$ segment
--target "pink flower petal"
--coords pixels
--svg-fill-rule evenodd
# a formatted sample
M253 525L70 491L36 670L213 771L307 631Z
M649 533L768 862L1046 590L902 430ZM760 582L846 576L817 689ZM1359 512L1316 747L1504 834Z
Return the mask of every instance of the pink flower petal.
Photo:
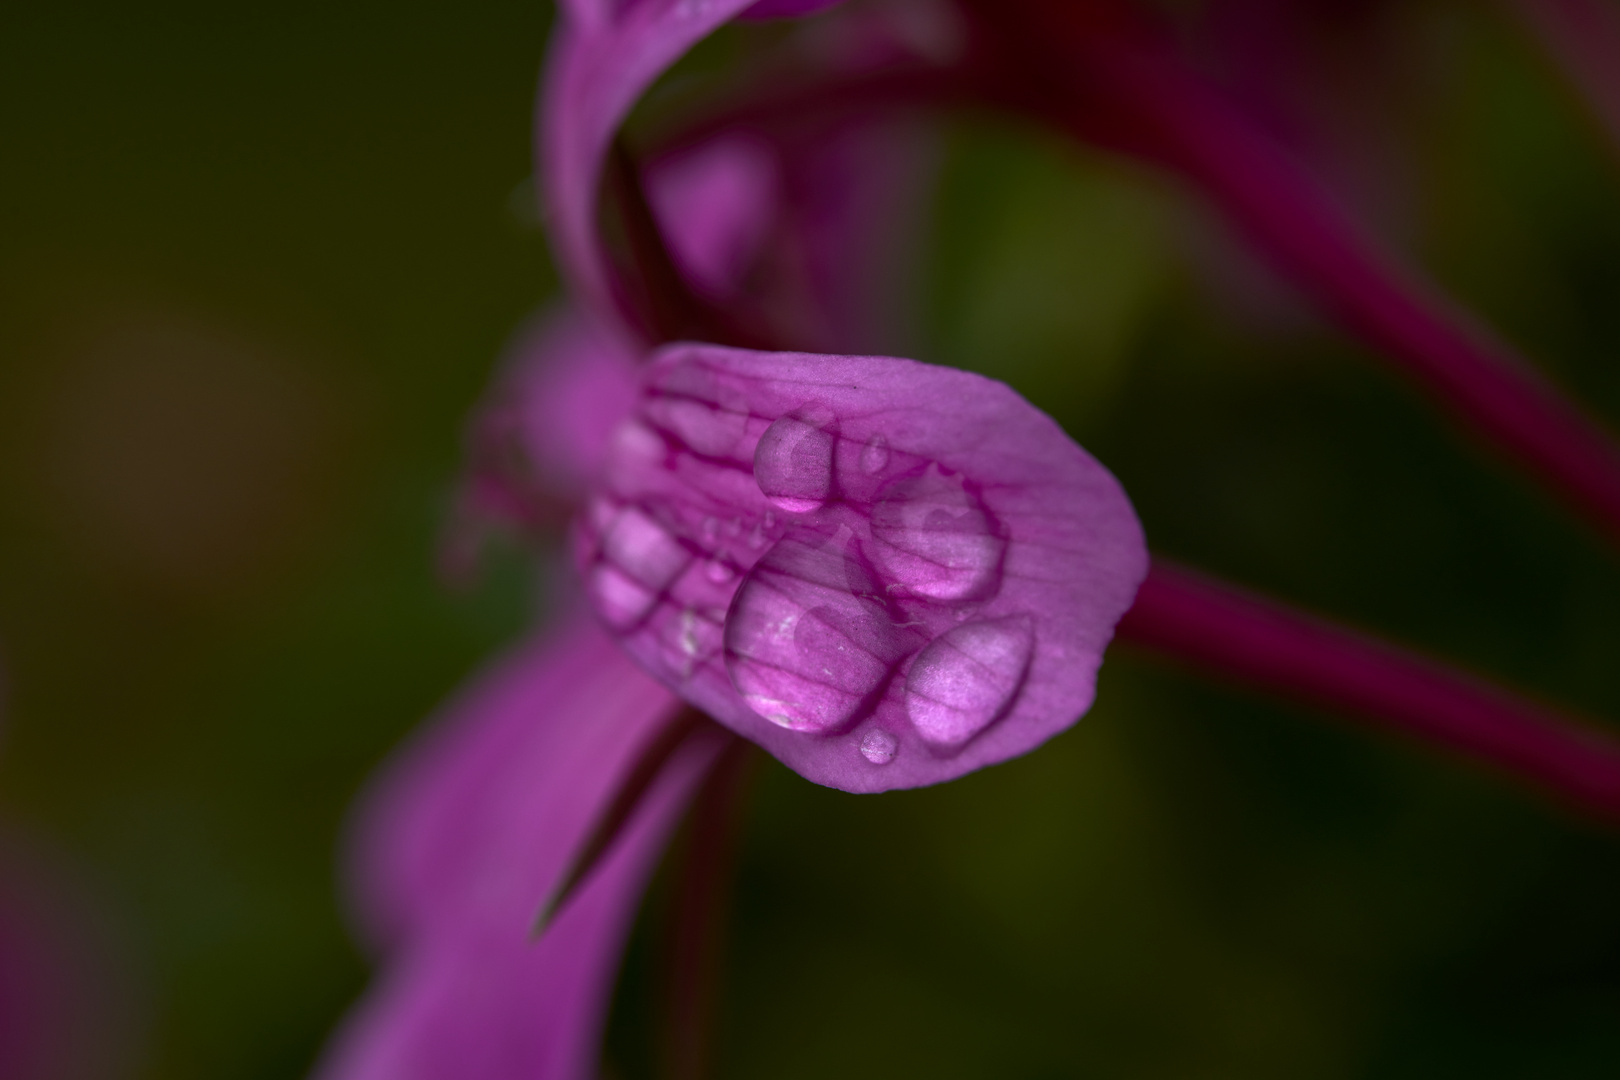
M759 0L741 14L741 19L756 20L801 17L816 13L841 3L844 0Z
M618 429L603 487L579 522L579 548L588 591L604 621L645 669L721 722L761 745L809 779L853 792L932 784L1025 752L1072 724L1089 707L1102 654L1147 568L1140 525L1116 480L1051 421L1003 385L968 373L892 358L770 354L700 345L676 345L652 362L637 413Z
M711 726L676 753L647 792L617 843L537 942L519 911L471 908L414 939L340 1033L317 1075L325 1080L511 1080L518 1077L581 1080L597 1077L601 1036L621 953L641 894L674 824L723 748L726 737ZM530 850L544 848L555 832L543 829L530 831Z
M774 153L760 139L731 133L651 164L647 171L647 193L674 260L693 287L712 300L723 301L735 295L752 263L758 258L775 214L779 184Z
M617 645L587 617L570 619L554 632L521 645L497 663L447 710L448 716L408 745L362 806L353 844L356 900L370 938L387 943L469 916L469 911L496 908L507 924L525 931L640 750L679 707L679 702L627 659Z

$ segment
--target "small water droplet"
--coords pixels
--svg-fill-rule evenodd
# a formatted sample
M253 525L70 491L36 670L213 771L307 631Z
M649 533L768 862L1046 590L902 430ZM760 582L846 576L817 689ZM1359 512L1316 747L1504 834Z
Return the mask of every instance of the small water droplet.
M718 539L719 525L717 518L710 516L704 518L700 531L703 542L708 546L713 546Z
M722 559L715 559L708 562L705 567L705 575L710 582L719 585L727 584L736 577L736 571Z
M862 449L859 462L862 470L869 475L878 474L888 465L890 453L887 439L881 434L874 434Z
M754 457L754 475L760 489L776 506L793 513L803 513L821 506L831 494L835 437L831 427L833 418L830 412L817 406L807 406L776 419L760 437Z
M774 528L776 521L776 516L773 511L767 510L764 515L763 522L764 528L768 530Z
M930 643L914 660L904 689L907 714L922 739L934 749L949 752L960 748L1004 714L1020 689L1033 652L1034 638L1031 621L1023 616L971 622L953 628Z
M726 535L732 538L737 538L741 534L743 523L741 517L729 519L726 525Z
M630 506L621 510L606 523L600 543L598 562L591 575L591 592L600 613L612 627L624 629L634 624L651 609L658 595L674 581L690 562L690 556L675 536L638 507Z
M886 486L872 513L873 557L892 578L906 586L911 593L936 599L956 601L985 598L999 586L1001 565L1006 546L983 502L968 489L960 476L946 474L934 463L922 475L906 478Z
M898 749L898 742L895 736L886 731L874 728L866 733L860 742L860 752L868 761L876 765L885 765L892 761Z
M724 627L725 661L734 686L754 711L774 723L797 731L833 733L870 708L869 698L883 683L906 647L882 606L870 599L876 583L854 555L847 537L829 539L809 533L791 532L766 553L741 582Z
M751 549L758 550L764 547L767 539L762 525L756 523L755 527L751 530L747 538L748 545Z
M682 611L680 616L679 645L683 654L688 657L695 657L700 649L696 633L697 617L694 610L687 608Z

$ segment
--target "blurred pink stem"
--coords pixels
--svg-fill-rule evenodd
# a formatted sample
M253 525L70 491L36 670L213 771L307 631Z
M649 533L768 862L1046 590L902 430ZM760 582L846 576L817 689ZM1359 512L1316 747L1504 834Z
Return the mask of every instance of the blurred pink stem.
M1620 824L1620 743L1548 709L1431 660L1201 576L1157 559L1131 610L1117 628L1121 639L1146 646L1239 681L1309 703L1348 713L1463 753L1541 786L1615 824Z
M1025 18L1009 21L1001 4L980 26L990 36L1018 23L1002 42L1004 76L1018 105L1044 113L1082 137L1164 163L1195 180L1291 278L1350 326L1395 358L1481 433L1515 456L1607 534L1620 543L1620 451L1612 437L1503 342L1379 247L1348 218L1307 171L1178 60L1167 43L1145 28L1125 9L1104 0L1026 0L1015 9Z
M1509 5L1533 32L1609 135L1612 150L1620 156L1620 9L1610 0L1510 0Z

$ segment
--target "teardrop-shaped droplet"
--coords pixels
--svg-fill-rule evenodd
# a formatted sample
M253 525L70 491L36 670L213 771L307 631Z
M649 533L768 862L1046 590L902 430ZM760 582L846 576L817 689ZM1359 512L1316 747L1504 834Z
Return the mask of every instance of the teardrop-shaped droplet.
M949 630L929 644L913 662L906 681L905 702L907 714L922 739L933 749L946 752L958 750L1006 712L1022 685L1033 652L1034 638L1031 620L1021 615L1007 618L969 622Z
M835 435L830 429L833 417L825 410L810 406L783 416L774 421L760 437L754 457L754 475L760 489L776 506L793 513L803 513L821 506L832 493Z
M906 649L882 605L874 599L875 581L853 553L847 538L829 539L809 533L792 532L771 548L744 578L728 612L724 634L726 666L735 687L754 712L786 728L808 732L835 732L872 708L871 699Z
M1006 546L988 509L959 476L944 473L935 463L924 473L886 485L872 514L873 556L898 586L913 594L950 601L980 599L992 594L999 586L1001 565Z
M860 752L867 761L877 765L885 765L892 761L898 749L898 740L891 733L875 727L864 735L860 744Z
M861 469L869 475L874 475L882 471L889 463L890 453L887 439L881 434L875 434L870 438L862 449L859 461Z
M715 559L708 562L704 569L705 575L710 582L720 585L730 582L736 575L736 571L726 562L722 559Z
M591 593L599 612L611 627L625 629L641 619L651 608L659 595L674 581L690 562L690 554L675 536L640 508L634 506L624 507L609 518L600 505L593 508L592 519L605 521L599 546L598 561L590 576Z

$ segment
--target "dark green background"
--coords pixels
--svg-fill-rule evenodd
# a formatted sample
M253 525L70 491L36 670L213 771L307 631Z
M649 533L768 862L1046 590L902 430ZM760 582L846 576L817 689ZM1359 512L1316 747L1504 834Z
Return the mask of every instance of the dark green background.
M365 975L342 924L334 874L342 814L371 767L496 645L522 627L533 583L512 551L469 593L436 581L432 553L467 416L510 329L556 289L541 236L524 222L532 90L549 15L542 6L65 4L9 6L0 17L0 645L7 689L0 781L6 832L48 853L91 899L110 974L128 985L129 1074L153 1078L297 1077ZM936 790L858 798L812 787L772 763L757 775L733 908L717 1059L725 1077L1599 1077L1620 1071L1620 849L1609 835L1488 774L1339 721L1224 690L1130 653L1110 656L1094 713L1040 752ZM1620 570L1612 553L1366 353L1257 272L1183 188L1020 127L979 117L942 130L915 352L1004 377L1067 424L1126 483L1156 549L1422 646L1597 715L1620 715ZM1611 423L1620 418L1620 164L1527 40L1491 9L1430 3L1406 8L1395 30L1419 79L1384 91L1408 199L1402 239L1429 269ZM619 1075L650 1074L663 883L633 948L609 1043ZM693 70L747 50L747 32L730 31Z

